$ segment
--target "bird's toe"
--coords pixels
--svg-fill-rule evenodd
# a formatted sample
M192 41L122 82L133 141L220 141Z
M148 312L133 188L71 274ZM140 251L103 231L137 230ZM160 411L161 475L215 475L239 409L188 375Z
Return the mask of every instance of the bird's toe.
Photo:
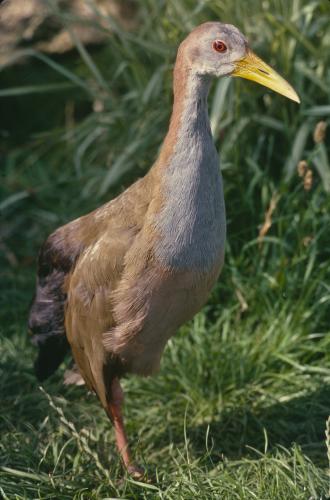
M138 466L135 464L131 464L127 467L127 471L128 473L133 479L137 480L141 480L146 477L145 476L146 472L145 471L142 467Z

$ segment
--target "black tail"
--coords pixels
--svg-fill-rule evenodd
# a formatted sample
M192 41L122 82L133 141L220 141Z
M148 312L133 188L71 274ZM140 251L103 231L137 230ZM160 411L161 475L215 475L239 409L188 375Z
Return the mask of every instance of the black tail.
M28 326L32 334L32 343L40 348L35 364L35 371L40 382L50 376L57 368L60 365L69 349L69 344L66 338L64 323L64 308L66 296L63 290L63 286L65 275L63 271L54 269L51 273L44 277L39 276L37 284L36 294L30 312Z
M36 374L39 380L43 380L52 374L62 362L70 347L66 337L64 322L65 306L67 298L64 284L68 275L72 270L78 257L83 249L83 245L77 237L72 237L71 232L76 226L79 220L59 228L48 237L40 250L38 262L38 275L36 293L30 312L28 325L32 335L32 342L39 347L39 353L35 365Z
M39 381L43 381L55 372L58 367L64 359L65 356L69 349L68 343L65 337L48 337L44 343L39 346L39 351L38 356L34 364L35 372L37 377Z

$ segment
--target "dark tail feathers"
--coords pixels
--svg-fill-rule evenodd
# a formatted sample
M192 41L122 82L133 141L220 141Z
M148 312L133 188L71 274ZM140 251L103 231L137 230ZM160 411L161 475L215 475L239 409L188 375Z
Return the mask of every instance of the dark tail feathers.
M35 371L40 382L50 376L57 368L60 365L69 349L69 345L65 335L64 318L64 306L66 298L62 288L64 280L64 273L58 270L54 270L51 274L44 278L39 278L36 291L36 295L31 308L29 317L28 326L32 334L32 343L40 348L35 364Z

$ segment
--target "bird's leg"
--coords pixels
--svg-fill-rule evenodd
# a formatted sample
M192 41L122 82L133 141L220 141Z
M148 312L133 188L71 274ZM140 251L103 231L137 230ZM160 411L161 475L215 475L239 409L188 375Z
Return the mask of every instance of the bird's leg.
M141 478L144 473L143 469L136 466L132 461L125 429L122 413L122 407L124 399L124 395L118 378L116 376L111 383L111 397L108 406L108 413L112 421L114 426L117 446L121 457L128 472L135 478Z

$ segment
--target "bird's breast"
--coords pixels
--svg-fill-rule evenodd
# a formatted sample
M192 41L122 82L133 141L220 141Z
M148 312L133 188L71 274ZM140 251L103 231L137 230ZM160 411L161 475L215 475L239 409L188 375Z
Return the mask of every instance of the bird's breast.
M166 171L163 181L163 188L162 193L163 201L162 208L155 218L155 224L158 236L158 240L155 250L155 257L163 266L178 269L209 271L217 261L223 261L226 232L225 209L221 175L218 163L218 157L212 151L204 155L202 159L194 157L194 151L190 151L185 157L185 161L179 156Z

